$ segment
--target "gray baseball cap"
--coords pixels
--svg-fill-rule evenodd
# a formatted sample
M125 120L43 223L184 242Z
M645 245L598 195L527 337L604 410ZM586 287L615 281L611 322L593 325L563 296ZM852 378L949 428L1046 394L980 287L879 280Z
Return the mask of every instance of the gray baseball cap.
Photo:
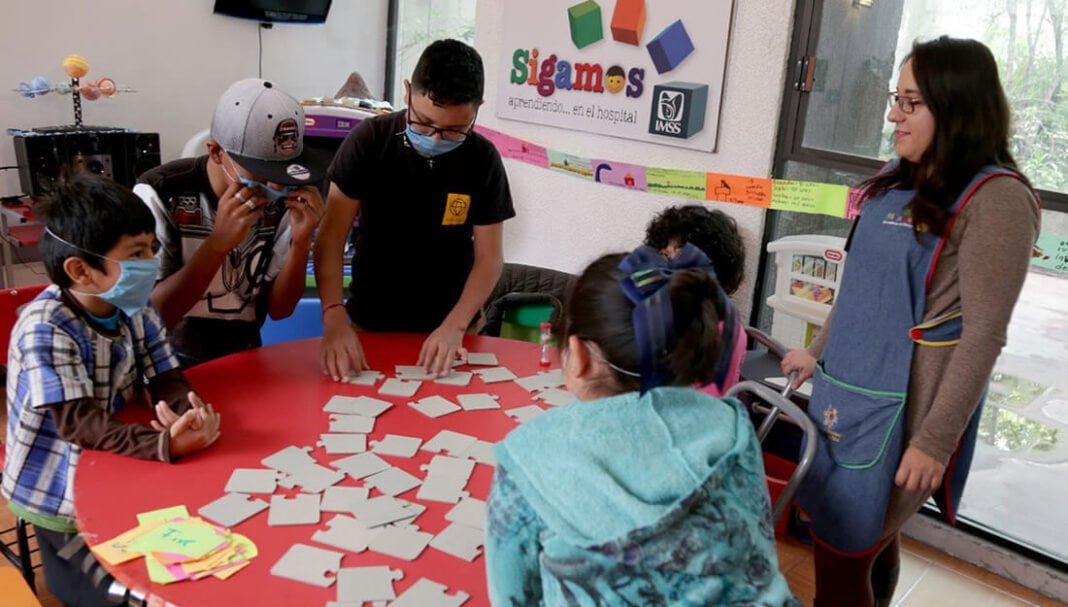
M324 178L331 159L326 153L304 146L305 113L301 104L266 80L251 77L232 84L219 99L212 120L210 135L238 164L258 178L281 185L297 185L316 184Z

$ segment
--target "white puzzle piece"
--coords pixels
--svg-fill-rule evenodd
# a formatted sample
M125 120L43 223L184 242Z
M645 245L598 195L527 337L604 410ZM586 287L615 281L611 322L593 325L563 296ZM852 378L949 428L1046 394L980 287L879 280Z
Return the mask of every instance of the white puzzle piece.
M399 527L389 526L383 528L370 542L369 549L379 553L410 561L415 560L424 550L434 536L431 534L420 531L414 526Z
M464 387L469 384L473 376L472 372L452 371L447 376L435 379L434 378L434 383L444 385L459 386Z
M329 431L332 433L358 433L367 434L372 432L375 424L375 418L367 416L359 415L331 414L330 419Z
M316 460L309 454L310 448L304 447L289 446L261 460L261 463L266 466L287 473L291 473L298 470L304 466L317 464Z
M556 369L551 371L517 379L514 381L519 385L528 391L532 392L552 388L560 387L564 385L563 375L561 369Z
M388 496L380 496L357 504L353 509L353 513L359 523L368 528L374 528L399 521L411 519L418 516L427 508L420 504Z
M493 444L486 441L478 440L462 452L454 454L460 457L471 459L477 462L496 467L496 461L492 451Z
M402 397L412 397L417 393L421 385L422 381L410 381L394 378L388 378L379 389L379 394Z
M347 383L355 385L372 386L384 376L381 372L370 370L363 370L361 371L350 371L348 377L342 379L342 383Z
M252 493L271 494L276 490L277 482L281 475L277 470L261 469L248 469L240 468L233 471L224 489L225 493Z
M389 607L460 607L470 597L466 592L458 591L453 595L446 594L447 587L442 584L425 579L419 580L399 596L396 600L391 603Z
M320 520L320 496L313 494L299 494L289 498L283 495L272 495L268 517L268 526L278 526L297 525L318 524Z
M316 531L312 536L313 541L350 552L359 553L366 550L371 540L380 531L375 529L368 529L351 516L337 515L327 521L328 529Z
M395 365L395 374L397 378L405 380L432 380L436 378L436 374L428 372L421 366L415 365Z
M376 488L381 492L390 496L396 496L409 490L417 486L421 483L420 479L397 467L393 467L365 478L365 483L369 486Z
M458 523L480 529L485 529L486 515L486 502L476 498L469 497L462 500L446 513L445 518L448 521Z
M490 367L488 368L474 370L474 373L478 374L483 383L488 384L514 380L519 377L506 367Z
M367 450L367 434L356 434L344 433L342 434L321 434L318 445L323 447L327 454L345 454L360 453Z
M284 482L280 481L280 485L291 487L296 485L300 486L302 491L306 493L319 493L344 479L344 474L317 464L309 464L289 472Z
M277 577L281 577L321 587L328 587L335 582L335 577L327 574L336 575L343 557L343 553L317 548L302 544L294 544L271 569L271 574Z
M421 450L437 453L447 452L454 453L462 451L468 447L476 441L476 437L448 430L442 430L429 441L422 446Z
M346 568L340 570L337 575L337 597L339 602L361 604L365 602L382 601L396 599L396 594L393 586L393 582L404 578L404 573L400 570L392 570L385 566L374 566L370 567Z
M198 510L198 514L215 522L224 527L232 527L260 512L268 508L269 504L263 500L239 493L230 493L203 506Z
M485 542L485 533L482 529L457 523L452 523L430 541L430 546L463 560L472 561L482 553L481 548Z
M351 397L338 395L334 395L322 409L327 412L354 415L362 415L368 417L376 417L393 406L390 402L366 396Z
M420 438L408 436L391 434L388 434L380 440L376 441L371 441L372 447L371 451L375 454L410 458L414 456L418 451L422 443Z
M546 404L553 406L562 406L568 404L577 400L577 397L572 393L564 389L558 388L549 388L534 395L534 399L540 400Z
M429 417L434 418L439 417L462 410L462 408L454 403L443 397L435 395L435 396L426 397L417 401L408 403L410 407Z
M494 353L488 353L468 352L466 359L466 364L474 366L489 366L491 367L499 365L498 360Z
M475 463L469 459L453 456L437 455L432 458L430 462L420 467L427 473L427 479L448 477L465 483L470 477L474 469Z
M524 423L529 421L546 411L542 408L536 405L530 405L504 410L505 414L512 418L518 423Z
M472 394L461 394L456 397L462 409L469 411L492 409L499 409L500 405L497 401L497 396L492 394L484 393L476 393Z
M326 489L322 495L320 506L321 512L334 512L351 513L354 505L360 502L365 501L369 498L369 488L365 487L337 486L333 486Z
M466 481L450 477L427 477L420 486L416 496L419 500L454 504L471 495L465 489Z
M358 480L370 475L391 468L390 464L373 453L367 452L351 456L331 462L331 466Z

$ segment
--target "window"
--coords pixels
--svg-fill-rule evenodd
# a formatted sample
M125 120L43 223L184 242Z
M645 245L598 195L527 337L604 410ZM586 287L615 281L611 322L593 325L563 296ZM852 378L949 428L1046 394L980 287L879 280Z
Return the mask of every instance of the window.
M390 0L389 12L390 48L387 53L387 98L396 108L403 105L404 89L403 82L409 79L424 48L436 39L453 38L470 44L474 43L476 0Z
M1068 94L1066 0L959 0L875 0L867 4L847 0L799 0L794 29L790 66L794 73L787 84L777 150L775 177L855 185L873 173L893 154L885 94L895 86L899 64L915 40L947 35L979 39L989 46L997 59L1014 118L1013 152L1022 169L1039 189L1043 202L1043 232L1068 236ZM1068 345L1068 275L1032 267L1009 329L1009 340L995 368L981 424L979 443L960 513L963 521L1031 554L1039 554L1063 568L1068 561L1068 527L1061 522L1060 506L1068 500L1068 486L1062 481L1068 469ZM849 222L836 218L769 212L765 241L798 234L847 235ZM769 331L775 322L772 312L764 303L776 280L772 263L762 260L755 308L759 327Z

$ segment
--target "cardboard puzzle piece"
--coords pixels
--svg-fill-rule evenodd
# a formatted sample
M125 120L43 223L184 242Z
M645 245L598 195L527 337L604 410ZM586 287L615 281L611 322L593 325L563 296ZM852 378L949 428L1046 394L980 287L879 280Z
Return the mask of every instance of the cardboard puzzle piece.
M577 400L577 398L573 393L561 388L550 388L535 394L533 398L551 406L562 406L568 404Z
M440 453L447 452L452 453L461 452L476 441L476 437L449 430L442 430L430 440L425 443L420 449L434 453Z
M388 378L379 389L379 394L402 397L413 397L418 391L422 383L421 381L407 381L402 379L392 378Z
M492 451L493 444L486 441L478 440L462 452L454 454L459 457L467 458L490 466L496 466L496 461Z
M309 454L311 447L304 447L289 446L261 460L261 464L279 471L291 474L305 466L317 464L316 460Z
M396 600L391 603L389 607L459 607L470 598L466 592L458 591L453 595L446 594L447 586L424 578L419 580L399 596Z
M420 486L416 496L420 500L454 504L471 495L465 489L466 481L448 477L427 477Z
M371 450L374 454L409 458L413 457L418 451L422 443L421 438L408 436L392 434L388 434L380 440L370 442L372 446Z
M344 479L344 474L318 464L310 464L299 468L289 473L285 479L279 482L280 485L289 487L300 486L302 491L308 493L320 493L329 487L336 484Z
M320 520L320 496L315 494L299 494L292 497L281 495L272 495L268 517L268 526L281 526L318 524Z
M224 489L225 493L248 493L271 494L276 490L278 481L282 475L279 471L271 469L254 469L240 468L233 471Z
M435 379L438 375L426 371L422 366L414 365L395 365L395 373L396 377L403 380L418 381L431 380Z
M430 541L430 546L461 559L472 561L482 553L481 547L485 544L485 532L481 528L469 526L457 523L452 523Z
M430 462L421 466L421 469L425 471L427 480L434 478L451 478L466 482L472 474L474 469L475 463L469 459L456 456L437 455L432 458Z
M682 21L678 19L663 30L646 45L650 57L659 74L663 74L675 69L688 57L694 52L695 47Z
M361 415L330 414L329 431L333 433L356 433L367 434L372 432L375 424L375 418Z
M327 522L328 529L316 531L312 536L313 541L350 552L359 553L367 550L370 542L380 530L367 528L352 517L343 515L336 515Z
M215 522L224 527L232 527L260 512L268 508L269 504L263 500L239 493L229 493L197 510L198 514Z
M388 469L392 466L387 462L371 452L365 452L331 462L331 466L357 480L364 478L372 474Z
M518 423L524 423L529 421L541 414L545 412L545 409L533 404L530 405L504 410L505 414L512 418Z
M333 486L326 489L322 495L320 507L321 512L336 512L351 513L354 505L368 499L370 491L368 487Z
M360 453L367 450L367 434L345 433L338 433L336 434L320 434L320 440L317 444L325 449L327 454L345 454Z
M497 357L494 353L489 353L469 352L466 357L465 364L475 366L483 366L494 367L499 364Z
M393 585L394 581L402 580L405 574L400 570L392 570L385 566L374 566L370 567L346 568L340 570L337 575L337 597L339 602L360 604L367 602L390 600L395 599L396 595Z
M463 499L445 514L445 520L457 523L480 529L485 529L486 517L486 509L487 505L485 501L471 497Z
M435 395L435 396L426 397L417 401L408 403L410 407L431 418L435 418L439 417L462 410L460 406L443 397Z
M552 388L563 387L564 381L561 369L556 369L551 371L521 378L515 380L516 383L528 391L533 392Z
M576 47L580 49L603 39L602 11L599 5L593 0L587 0L568 8L568 18L571 38Z
M369 499L354 506L353 513L359 523L368 528L374 528L391 523L415 518L422 514L427 508L423 505L389 496L382 496Z
M486 393L475 393L471 394L461 394L457 396L460 406L467 411L494 409L499 409L500 405L497 401L498 397L497 395Z
M505 367L489 367L487 368L474 370L474 373L478 374L483 383L489 384L513 380L519 378L511 370Z
M362 415L366 417L376 417L393 406L390 402L366 396L351 397L339 395L334 395L326 404L323 408L324 412L354 415Z
M646 0L617 0L613 13L610 26L614 41L638 46L640 43L646 20Z
M335 581L335 576L339 569L343 554L339 552L317 548L303 544L294 544L271 569L272 575L325 588L331 586Z
M364 370L360 371L350 371L348 377L342 379L342 382L355 385L369 386L373 386L376 382L384 376L381 372L370 370Z
M401 469L396 467L391 468L369 476L364 479L366 484L377 489L385 495L396 496L420 485L422 480Z
M416 559L423 551L433 538L432 534L423 532L413 525L400 527L396 526L386 526L372 539L369 545L370 550L405 560L411 561Z
M451 371L447 376L435 379L434 383L442 385L447 385L464 387L468 385L473 377L473 373L461 371Z

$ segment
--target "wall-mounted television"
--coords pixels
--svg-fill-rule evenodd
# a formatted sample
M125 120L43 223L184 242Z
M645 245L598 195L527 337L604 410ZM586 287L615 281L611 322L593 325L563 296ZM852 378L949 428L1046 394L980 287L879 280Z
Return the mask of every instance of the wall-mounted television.
M319 24L324 23L333 0L215 0L213 13L265 22Z

